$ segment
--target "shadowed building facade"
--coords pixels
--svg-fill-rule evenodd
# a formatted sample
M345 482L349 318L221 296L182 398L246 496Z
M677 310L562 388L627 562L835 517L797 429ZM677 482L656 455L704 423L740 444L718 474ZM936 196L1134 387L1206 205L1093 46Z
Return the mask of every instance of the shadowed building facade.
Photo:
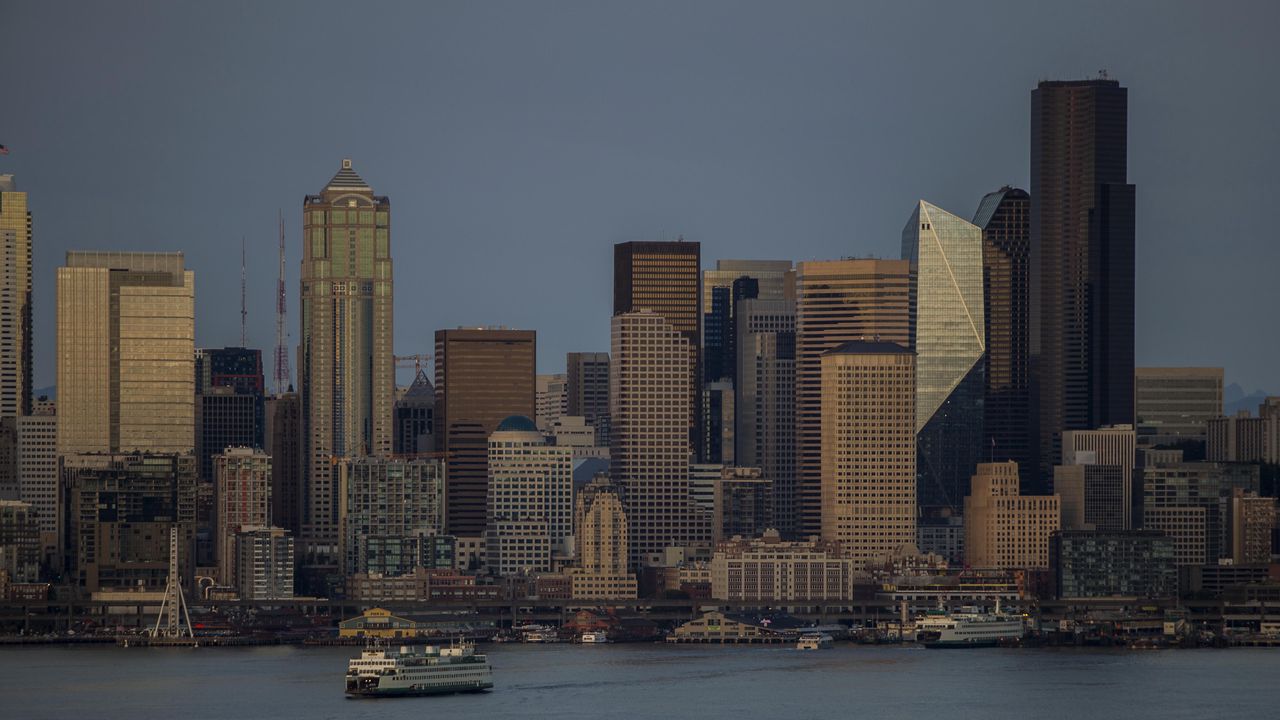
M1127 182L1127 90L1114 80L1044 81L1031 93L1031 240L1033 268L1032 352L1036 359L1034 385L1038 410L1038 477L1043 482L1060 459L1062 431L1134 423L1134 355L1135 187Z
M334 575L339 564L338 486L334 472L334 461L347 457L390 454L392 450L394 394L392 262L389 243L390 199L377 195L344 158L340 171L328 182L320 194L306 196L303 205L303 257L301 277L301 339L299 350L301 413L306 448L305 487L307 502L298 566L314 575Z
M5 271L0 277L0 417L8 418L32 414L32 340L31 317L32 267L32 218L27 206L27 193L18 191L11 175L0 175L0 251Z
M1007 186L982 198L973 221L981 230L983 247L984 327L986 339L986 360L982 458L992 462L1010 460L1018 463L1023 489L1030 493L1037 466L1033 454L1034 429L1031 402L1030 334L1031 330L1030 197L1027 191Z

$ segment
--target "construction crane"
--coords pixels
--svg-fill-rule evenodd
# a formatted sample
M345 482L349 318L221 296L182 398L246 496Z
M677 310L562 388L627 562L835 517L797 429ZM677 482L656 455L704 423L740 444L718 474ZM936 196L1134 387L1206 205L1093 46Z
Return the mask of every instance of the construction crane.
M414 354L410 355L393 355L396 369L402 369L413 368L415 372L415 377L431 359L431 355L427 354Z

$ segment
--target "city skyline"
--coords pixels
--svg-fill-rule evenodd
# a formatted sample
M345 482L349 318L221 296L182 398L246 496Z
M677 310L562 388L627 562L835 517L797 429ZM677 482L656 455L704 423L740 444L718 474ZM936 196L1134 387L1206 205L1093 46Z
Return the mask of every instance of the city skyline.
M684 238L701 243L704 269L720 258L828 259L851 255L893 258L902 207L922 196L962 214L1001 185L1029 186L1027 93L1043 78L1088 79L1104 66L1131 91L1129 181L1137 186L1137 365L1223 365L1228 383L1275 390L1278 378L1267 362L1280 338L1252 334L1249 318L1224 316L1220 308L1275 304L1265 222L1244 209L1266 201L1273 146L1258 146L1277 99L1255 93L1277 49L1252 39L1275 9L1257 12L1260 21L1195 32L1201 53L1171 53L1154 42L1131 42L1150 15L1136 5L1115 10L1106 29L1059 11L1010 10L1021 24L1038 14L1058 20L1062 38L1042 50L1026 39L1002 39L988 51L945 64L937 53L903 59L866 28L903 23L902 11L846 9L819 27L810 14L776 16L753 6L734 14L719 54L684 49L722 15L706 4L663 19L632 18L617 8L592 8L581 21L649 22L652 43L676 45L669 58L654 52L637 27L618 48L606 31L580 36L533 9L507 8L503 16L530 16L486 40L511 45L493 58L451 46L450 32L473 38L495 18L466 7L393 12L407 31L418 28L458 60L452 74L431 52L405 57L376 52L370 60L426 67L421 79L392 72L375 87L404 118L375 133L365 132L347 110L335 110L304 129L314 80L287 87L254 71L269 51L266 37L240 27L249 13L270 28L283 8L247 9L220 18L190 7L154 12L144 26L175 39L116 55L104 36L129 44L131 9L83 8L64 35L38 32L53 20L41 6L6 8L5 66L33 68L15 87L0 139L10 150L0 171L13 174L33 213L35 388L53 384L53 272L67 249L182 250L198 275L197 347L237 345L237 257L221 251L241 235L249 236L249 346L273 347L276 212L286 210L288 288L297 288L301 249L294 204L345 156L397 204L399 302L398 353L427 352L437 328L498 324L539 330L539 372L561 372L564 352L607 349L610 246L617 241ZM1154 31L1191 36L1204 10L1173 6ZM463 313L446 300L497 264L498 275ZM305 40L305 26L283 36L284 51L307 63L327 44ZM995 39L970 10L935 9L974 38ZM617 68L631 69L625 103L597 80ZM515 102L512 118L497 112L484 82L526 82L494 90ZM206 28L193 52L159 56L197 27ZM539 303L523 303L532 283L510 280L513 272L539 273ZM587 131L616 121L611 102L637 117L612 129ZM777 20L796 37L767 51ZM1201 108L1231 107L1230 119L1207 122ZM899 89L926 79L932 92L908 98ZM298 346L296 301L290 301L290 347ZM244 106L269 108L257 116L223 101L243 95ZM672 63L692 67L692 80L673 80ZM223 42L240 43L244 56L228 57L218 50ZM221 197L236 209L205 212L211 197ZM174 84L187 75L203 79L193 91ZM509 62L519 50L532 58L524 69ZM356 46L373 45L374 38L353 30ZM920 111L945 103L955 106L945 115ZM1181 91L1192 84L1207 95L1192 99Z

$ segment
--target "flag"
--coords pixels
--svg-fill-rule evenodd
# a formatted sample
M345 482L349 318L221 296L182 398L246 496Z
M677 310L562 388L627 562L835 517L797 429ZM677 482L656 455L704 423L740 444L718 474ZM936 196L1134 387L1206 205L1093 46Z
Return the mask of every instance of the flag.
M0 145L0 155L8 155L9 151L7 147L3 145Z

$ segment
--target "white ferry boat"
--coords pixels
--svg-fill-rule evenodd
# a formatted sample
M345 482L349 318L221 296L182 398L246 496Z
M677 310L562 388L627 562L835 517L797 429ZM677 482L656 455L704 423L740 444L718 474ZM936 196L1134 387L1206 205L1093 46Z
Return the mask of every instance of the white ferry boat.
M952 612L932 612L916 622L916 639L928 648L947 648L992 647L1003 641L1016 641L1024 636L1024 625L1022 616L1003 614L998 609L993 614L977 608L966 607Z
M582 632L580 640L582 644L604 644L609 642L606 632Z
M823 633L805 633L798 638L797 645L797 649L802 650L812 650L829 649L834 646L834 640L831 635Z
M425 695L485 691L493 687L491 668L485 655L475 653L472 644L444 648L432 646L415 647L402 645L398 650L375 648L365 649L359 658L351 659L346 676L346 696L354 698Z

